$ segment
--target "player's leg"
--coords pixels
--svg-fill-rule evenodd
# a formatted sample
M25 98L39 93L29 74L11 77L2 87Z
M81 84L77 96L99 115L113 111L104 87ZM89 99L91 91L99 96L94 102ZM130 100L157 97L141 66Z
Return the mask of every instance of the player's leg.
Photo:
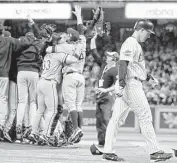
M105 137L103 131L105 127L103 121L103 115L102 111L100 107L100 103L99 100L96 104L96 127L97 133L98 145L104 145L105 143Z
M135 87L137 88L131 86L128 91L128 96L131 101L131 105L132 109L136 115L139 121L141 132L143 135L147 144L149 149L149 153L152 154L160 151L160 148L157 141L155 132L153 126L152 121L152 117L150 107L148 103L147 99L143 90L142 87ZM163 156L163 161L166 157L168 159L172 155L164 153L166 154L161 153L160 155Z
M82 104L84 99L85 85L85 80L83 76L84 75L78 74L76 74L76 80L78 80L78 83L76 89L76 109L78 113L78 127L81 129L82 129L83 121L83 113ZM76 139L75 143L78 143L81 139L81 138L83 135L83 131L81 130L78 131L80 131L79 138Z
M29 97L29 125L32 126L32 122L33 123L37 108L37 86L39 79L39 74L36 72L30 72L29 76L30 74L30 76L28 80Z
M62 89L62 82L61 84L57 84L57 87L58 101L57 113L56 116L55 115L54 119L51 130L51 134L49 135L52 135L53 134L56 127L58 123L58 121L63 112L63 104Z
M104 98L102 102L101 100L102 103L100 104L101 114L102 117L99 117L102 119L101 124L102 122L100 132L101 137L98 137L99 141L100 139L100 144L102 145L104 145L105 141L106 127L107 129L108 124L112 114L112 106L114 101L111 95L108 95L105 99ZM102 143L103 141L103 144Z
M115 102L113 106L113 111L112 116L107 127L105 139L105 143L103 153L103 159L115 161L124 161L124 159L119 157L115 154L114 146L116 141L116 137L118 132L119 127L123 125L125 123L125 119L126 119L130 110L128 105L124 99L124 97L119 97L121 98L116 98Z
M8 109L8 100L9 84L9 79L5 77L0 77L0 91L1 89L0 94L0 109L1 107L0 112L0 141L3 140L3 130L5 123L7 119Z
M76 89L76 94L77 92L76 97L76 108L78 112L79 116L78 114L78 125L81 129L82 128L83 120L83 113L82 104L84 99L85 85L85 80L83 76L84 75L78 74L78 78L76 75L78 82Z
M22 138L22 124L24 116L26 105L27 107L28 101L28 90L27 79L26 81L28 74L25 72L27 71L19 71L17 77L18 94L18 99L17 116L17 124L16 128L17 140L21 140Z
M40 80L37 86L37 94L38 110L37 109L36 113L32 126L32 130L30 136L29 134L29 138L31 141L38 142L39 136L39 127L41 123L41 121L43 121L44 114L46 107L45 103L44 92L43 93L44 89L47 89L45 88L49 89L46 87L46 85L43 79L40 79Z
M73 125L74 131L70 138L69 137L69 141L71 141L79 134L78 130L79 132L78 123L78 113L76 109L76 87L78 82L79 81L75 80L75 74L73 73L71 74L67 74L69 75L64 76L62 86L62 91L65 105L70 114L71 120Z
M17 105L17 84L15 82L11 81L9 83L9 91L8 95L9 97L8 101L9 103L9 111L8 118L5 125L4 132L4 138L9 141L12 142L11 138L9 134L10 129L11 129L16 115Z
M113 111L112 116L107 127L106 132L105 140L104 151L106 153L115 153L114 147L116 139L116 137L118 132L118 128L124 124L125 122L126 117L127 117L130 110L128 105L123 98L123 97L119 98L116 98L115 102L113 106Z
M44 92L45 94L45 103L47 108L46 108L44 117L45 119L45 128L43 134L47 136L48 137L52 136L51 135L51 130L55 130L53 129L52 128L52 124L53 126L54 119L57 113L58 99L56 84L55 82L51 81L46 81L46 85L48 89Z

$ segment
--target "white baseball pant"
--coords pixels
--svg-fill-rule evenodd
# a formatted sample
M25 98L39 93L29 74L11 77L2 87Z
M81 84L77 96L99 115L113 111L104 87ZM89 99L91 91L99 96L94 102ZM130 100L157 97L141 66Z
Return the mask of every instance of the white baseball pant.
M123 96L121 98L117 98L114 105L113 109L113 113L110 121L107 128L105 141L104 152L107 153L114 153L114 142L115 142L118 131L118 129L125 121L130 110L131 109L135 114L139 121L140 129L141 127L141 132L144 137L149 149L149 154L156 152L160 150L160 148L156 139L156 137L152 122L152 117L150 107L148 103L147 99L143 90L142 84L141 82L134 79L131 79L126 82L127 83L123 93Z
M8 106L9 109L8 116L5 126L6 131L9 131L11 128L16 115L17 105L17 98L18 100L17 93L17 84L15 82L11 81L9 83L9 92L8 96L9 96L8 100L8 104L9 108Z
M64 75L63 79L62 88L62 92L64 100L64 103L67 108L70 111L68 112L74 111L74 110L78 112L82 112L82 108L81 106L84 98L85 80L82 74L76 73L69 73L71 74Z
M39 80L39 73L30 71L19 71L17 76L18 94L18 100L17 117L17 125L18 125L22 126L23 118L24 118L25 110L26 106L28 109L28 103L29 105L29 117L30 123L29 121L30 126L32 125L35 113L37 109L37 99L36 101L37 84Z
M44 117L44 129L43 134L49 137L51 132L51 128L53 124L55 116L56 116L57 112L58 100L57 87L57 83L54 81L50 80L40 79L37 90L38 104L38 109L36 113L35 120L32 126L32 133L38 134L39 132L39 126L43 117Z
M9 84L9 78L7 77L0 77L0 126L3 126L3 128L7 119L8 111L8 100Z

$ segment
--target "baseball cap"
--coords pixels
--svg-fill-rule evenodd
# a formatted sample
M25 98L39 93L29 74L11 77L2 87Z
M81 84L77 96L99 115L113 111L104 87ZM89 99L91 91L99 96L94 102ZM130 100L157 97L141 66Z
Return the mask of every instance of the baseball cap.
M77 41L79 38L79 32L72 28L67 28L67 33L72 35L72 36L71 40L73 41Z
M141 29L142 28L149 32L153 34L155 34L154 30L153 32L154 26L153 24L150 20L146 19L140 19L135 23L134 28L135 29Z
M114 56L119 54L116 52L111 52L107 51L106 54L110 56Z
M110 56L117 60L119 59L119 54L118 53L114 51L112 52L106 51L106 56Z
M3 32L4 36L5 37L11 37L11 33L9 31L5 31Z

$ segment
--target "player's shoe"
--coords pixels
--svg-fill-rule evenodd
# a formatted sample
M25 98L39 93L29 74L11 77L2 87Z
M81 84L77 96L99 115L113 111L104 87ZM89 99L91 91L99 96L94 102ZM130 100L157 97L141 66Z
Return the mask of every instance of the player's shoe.
M165 152L161 150L155 153L151 154L150 155L150 160L151 162L155 162L164 161L169 159L173 157L173 154L171 153L165 153Z
M23 138L22 128L19 124L16 128L16 137L17 141L18 141L22 142Z
M0 126L0 141L4 141L4 139L3 128L4 127Z
M54 142L55 144L54 139L51 138L50 140L50 137L44 136L46 135L41 134L39 137L39 144L42 145L54 146Z
M102 160L103 159L104 160L116 161L121 162L125 162L125 160L124 159L117 156L116 154L112 153L107 153L103 154Z
M98 149L95 144L92 144L90 147L90 151L92 155L101 155L104 154L100 151Z
M82 131L79 127L75 130L74 130L73 134L71 136L68 141L71 143L75 142L79 137L79 135L83 134L82 133Z
M30 127L26 127L24 133L23 134L23 138L29 139L28 138L31 133L32 129L31 125Z
M79 134L78 139L77 138L75 142L74 140L74 143L79 143L80 142L82 137L83 137L84 133L83 135L83 131Z
M5 131L3 132L4 140L11 143L12 143L12 140L9 134L10 133Z
M28 136L28 140L29 140L33 143L38 143L39 139L39 135L32 133Z

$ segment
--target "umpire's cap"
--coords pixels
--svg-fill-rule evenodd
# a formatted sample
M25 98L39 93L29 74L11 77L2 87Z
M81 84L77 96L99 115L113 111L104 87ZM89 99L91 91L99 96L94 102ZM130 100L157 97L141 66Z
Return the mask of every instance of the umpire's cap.
M154 26L153 24L150 20L146 19L140 19L135 23L134 30L137 29L141 29L142 28L153 34L155 34L154 30L153 32Z

